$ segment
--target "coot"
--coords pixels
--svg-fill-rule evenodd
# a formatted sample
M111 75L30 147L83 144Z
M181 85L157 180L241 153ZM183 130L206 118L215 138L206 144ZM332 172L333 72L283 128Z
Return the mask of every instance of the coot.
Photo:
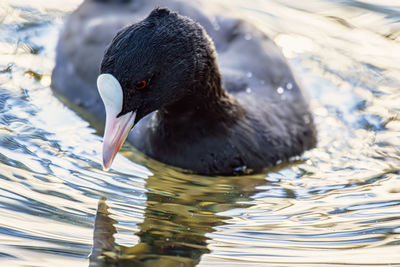
M264 33L241 19L213 15L212 20L199 8L186 2L170 1L191 7L187 13L203 24L165 8L156 8L145 18L125 27L117 33L107 48L101 63L101 69L97 81L98 89L104 103L106 112L106 124L103 148L103 165L107 170L132 127L132 132L128 140L147 155L162 162L203 174L229 174L255 172L279 162L284 162L314 146L316 142L316 132L307 103L285 59L277 47ZM68 54L74 55L73 50L85 49L90 59L90 49L78 46L66 47L62 37L59 42L56 68L53 74L53 87L98 115L102 112L98 97L93 94L91 68L84 70L88 77L80 75L80 79L87 79L87 88L81 88L80 94L72 94L74 84L58 86L61 79L57 79L62 68L68 73L68 68L79 69L78 63L68 59ZM103 38L95 36L86 43L96 48L96 38ZM91 0L92 8L108 4ZM67 36L68 23L63 34L65 40L78 37ZM119 8L127 3L111 3ZM86 9L86 15L90 16L90 9ZM81 61L83 65L86 59L82 56ZM207 32L213 33L211 39Z

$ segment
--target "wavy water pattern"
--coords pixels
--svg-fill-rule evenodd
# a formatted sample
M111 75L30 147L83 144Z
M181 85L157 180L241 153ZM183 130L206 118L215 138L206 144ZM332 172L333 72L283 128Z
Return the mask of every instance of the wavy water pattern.
M278 166L261 174L239 177L211 177L187 174L148 158L128 145L124 146L110 172L103 172L101 165L101 142L102 126L83 111L69 106L50 90L51 72L54 62L54 48L63 18L81 2L76 0L60 6L48 1L6 1L0 4L0 266L344 266L400 266L400 8L393 1L359 0L328 1L324 0L296 1L285 0L219 1L261 28L281 47L309 96L319 133L318 147L306 153L293 164ZM204 3L214 5L216 1L209 0Z

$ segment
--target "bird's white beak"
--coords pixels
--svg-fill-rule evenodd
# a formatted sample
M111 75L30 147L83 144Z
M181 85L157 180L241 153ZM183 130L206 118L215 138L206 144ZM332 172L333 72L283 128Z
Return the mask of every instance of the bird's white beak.
M118 117L117 116L122 109L123 99L123 95L121 86L117 79L112 74L100 74L97 80L97 84L98 90L105 106L106 114L106 121L103 142L103 168L108 171L117 153L126 139L131 128L133 127L136 115L136 112L130 112Z

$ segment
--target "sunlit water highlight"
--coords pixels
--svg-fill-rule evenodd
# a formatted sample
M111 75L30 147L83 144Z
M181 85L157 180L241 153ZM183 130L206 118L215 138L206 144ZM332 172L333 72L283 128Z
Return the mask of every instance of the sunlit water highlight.
M288 166L280 166L262 174L245 177L209 177L185 174L145 157L126 145L109 173L101 169L101 137L96 134L97 125L94 121L90 124L56 98L49 87L51 71L54 63L54 49L62 18L81 2L76 0L60 6L48 1L4 1L0 5L0 266L88 266L93 240L109 244L109 262L130 261L140 266L193 266L199 262L199 266L309 266L350 264L355 266L400 265L400 7L389 1L325 1L321 0L299 1L223 1L262 29L274 39L288 58L308 94L319 132L319 147L306 153L300 161ZM291 88L277 88L282 95ZM95 234L93 232L98 205Z

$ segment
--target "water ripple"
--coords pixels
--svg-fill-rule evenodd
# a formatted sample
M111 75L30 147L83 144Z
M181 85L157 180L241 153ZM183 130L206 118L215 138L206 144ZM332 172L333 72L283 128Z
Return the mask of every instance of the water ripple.
M128 145L124 146L110 172L103 172L101 165L101 128L96 121L87 122L55 97L49 87L57 35L65 12L75 9L79 0L60 7L38 0L27 3L17 0L0 3L0 216L0 263L5 266L87 266L93 264L104 266L120 263L142 266L310 266L339 266L348 265L361 266L400 265L399 195L400 191L400 66L398 7L387 1L337 1L311 0L306 2L280 1L222 1L259 26L281 47L307 91L319 133L318 147L308 152L292 164L273 168L262 174L239 177L211 177L187 174L148 158Z

